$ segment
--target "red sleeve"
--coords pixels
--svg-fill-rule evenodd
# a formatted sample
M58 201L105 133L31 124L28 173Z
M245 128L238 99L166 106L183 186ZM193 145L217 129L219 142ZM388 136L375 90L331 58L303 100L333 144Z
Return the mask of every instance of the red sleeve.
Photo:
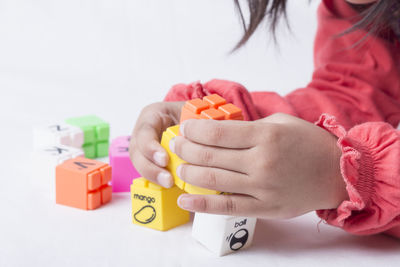
M400 188L399 155L399 136L392 126L397 126L400 120L400 56L400 50L397 42L378 36L370 36L359 44L366 32L358 31L340 37L336 36L353 25L357 13L343 0L323 0L318 11L318 28L315 41L314 58L315 68L311 82L304 88L296 90L284 97L272 92L257 92L249 93L242 85L228 81L214 80L205 84L195 83L188 85L178 85L172 88L166 98L167 101L184 100L213 93L217 93L244 110L245 119L252 120L265 117L279 111L296 116L313 123L321 117L320 127L324 125L321 115L326 113L335 116L335 125L341 129L342 135L332 132L340 138L338 145L342 149L341 170L347 185L350 200L344 203L335 211L319 211L318 214L329 223L356 234L370 234L384 231L399 224L400 208ZM354 157L349 157L348 150L354 151Z
M331 225L340 227L349 232L356 234L373 234L382 232L392 229L391 234L400 237L400 133L389 124L384 122L369 122L358 125L347 131L337 123L335 117L323 114L316 124L338 137L338 145L341 149L342 153L340 161L342 176L346 184L349 200L344 201L337 209L316 211L318 215Z

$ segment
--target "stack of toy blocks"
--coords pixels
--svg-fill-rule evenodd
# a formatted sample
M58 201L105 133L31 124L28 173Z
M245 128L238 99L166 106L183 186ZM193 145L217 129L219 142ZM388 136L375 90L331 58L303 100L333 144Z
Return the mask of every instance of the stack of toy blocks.
M202 99L193 99L186 102L182 109L181 114L180 122L190 119L203 119L226 120L242 120L243 117L241 109L232 104L227 103L225 99L214 93L213 95L207 96ZM164 132L161 140L161 144L167 152L170 159L167 168L171 173L177 186L188 193L193 194L220 194L221 192L198 187L186 183L179 178L176 173L176 168L181 164L185 162L169 149L169 143L171 139L179 135L179 125L171 126Z
M238 217L204 214L197 213L194 218L192 235L201 243L218 255L224 255L246 247L250 246L255 231L256 218ZM227 103L225 99L216 94L214 94L200 99L194 99L186 102L181 113L180 123L189 119L203 119L226 120L244 120L241 109L232 104ZM177 167L186 162L181 159L169 149L169 143L171 139L179 135L179 124L168 128L163 134L161 144L167 152L170 159L167 168L171 173L177 186L188 193L193 194L220 194L223 192L202 188L188 184L183 181L177 176L176 171Z
M130 159L129 152L129 148L130 136L122 136L114 139L111 143L109 151L109 161L112 168L112 184L113 192L129 192L130 190L132 180L141 176L134 167Z
M34 144L33 161L35 172L35 180L39 175L46 179L42 183L52 195L56 194L56 203L83 209L94 209L111 200L111 188L108 184L111 179L111 167L104 163L97 161L84 158L84 154L87 157L106 156L108 152L109 124L95 116L85 116L68 119L66 123L56 123L34 127Z

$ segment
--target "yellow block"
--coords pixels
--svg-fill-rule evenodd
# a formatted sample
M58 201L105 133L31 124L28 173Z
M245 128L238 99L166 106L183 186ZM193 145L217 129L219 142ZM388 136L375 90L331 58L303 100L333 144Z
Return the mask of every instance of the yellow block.
M175 186L171 188L167 189L150 182L144 178L138 178L133 180L131 187L132 211L132 215L133 223L150 228L162 231L165 231L175 227L187 223L190 219L190 213L178 207L177 202L178 196L185 192Z
M174 179L175 184L181 189L191 194L200 194L204 195L209 194L220 194L220 192L196 186L186 183L177 176L176 171L177 167L181 164L186 163L185 161L181 159L174 153L170 150L169 145L170 140L175 137L179 135L179 125L175 125L166 129L162 135L161 144L167 152L169 157L169 161L167 166L167 170L169 170L172 175Z

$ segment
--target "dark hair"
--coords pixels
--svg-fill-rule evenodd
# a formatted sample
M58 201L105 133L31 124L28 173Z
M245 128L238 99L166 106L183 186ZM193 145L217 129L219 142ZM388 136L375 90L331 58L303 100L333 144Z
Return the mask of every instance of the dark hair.
M352 27L341 34L346 34L359 29L368 29L368 34L376 34L382 32L387 32L391 31L400 40L400 0L379 0L376 2L371 4L361 5L349 4L354 8L360 12L360 16ZM248 21L245 20L239 0L234 0L235 6L239 14L242 25L244 30L244 34L235 47L234 50L238 49L246 43L261 23L266 17L269 21L269 27L275 40L276 35L275 32L277 25L282 16L287 22L286 11L287 0L247 0L247 4L250 14Z

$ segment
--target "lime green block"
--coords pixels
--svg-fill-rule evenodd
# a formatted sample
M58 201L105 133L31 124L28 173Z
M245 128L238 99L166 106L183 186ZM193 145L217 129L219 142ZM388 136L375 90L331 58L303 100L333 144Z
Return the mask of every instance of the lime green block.
M96 149L97 153L97 157L104 157L108 156L109 142L107 141L105 142L103 141L96 143L97 147Z
M92 142L91 144L84 144L82 147L83 150L86 158L88 158L92 159L97 157L96 149L95 144L94 146Z
M66 120L66 123L75 126L79 127L84 133L84 140L83 149L85 153L85 156L89 158L104 157L108 155L108 146L110 129L109 124L105 121L98 117L93 115L88 115L90 116L85 116L70 118Z

